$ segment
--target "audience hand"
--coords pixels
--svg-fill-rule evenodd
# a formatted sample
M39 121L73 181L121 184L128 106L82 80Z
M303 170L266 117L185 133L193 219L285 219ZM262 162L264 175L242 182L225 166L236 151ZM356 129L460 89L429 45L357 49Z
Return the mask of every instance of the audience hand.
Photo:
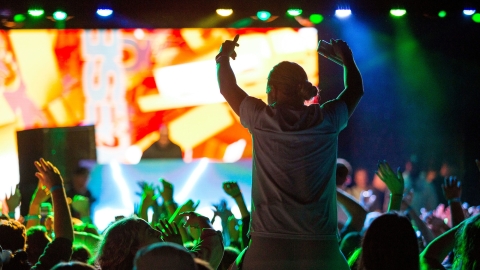
M192 227L200 229L207 228L213 228L208 218L199 214L195 212L189 211L191 212L183 212L179 214L180 216L188 218L184 226L187 227Z
M35 161L34 165L35 165L38 171L35 175L47 189L47 193L53 186L61 186L63 189L63 180L58 169L50 162L46 161L42 158L38 161Z
M231 57L234 61L237 55L234 48L239 46L238 42L237 44L239 37L238 33L231 42L229 39L222 43L220 50L220 51L217 57L222 56L224 56Z
M225 200L221 200L220 204L216 205L213 205L214 209L214 215L212 219L212 224L217 216L221 218L222 222L222 224L227 224L228 219L232 214L232 213L229 208L228 210L227 203Z
M172 184L164 179L163 178L159 180L162 184L163 188L163 190L160 190L159 188L159 192L165 202L169 201L173 201L173 195L174 189L173 184Z
M176 243L180 245L183 245L183 243L181 235L178 226L175 221L171 223L170 225L166 219L164 220L159 220L159 223L154 227L161 232L162 232L161 236L163 240L163 241L168 242Z
M145 204L149 206L153 204L153 203L157 198L159 196L155 196L155 188L153 184L149 184L145 182L141 181L143 182L139 182L139 184L142 189L141 199L143 202Z
M50 196L42 187L43 187L41 181L38 181L38 184L33 196L32 200L32 204L34 204L38 206L42 203L46 201L47 201Z
M229 182L224 182L222 186L225 193L234 198L242 194L237 182L231 181L227 181Z
M7 193L5 196L5 201L8 208L9 212L14 212L16 208L20 205L21 199L21 195L18 184L17 186L16 184L15 190L14 192L10 194L11 195L7 197Z
M386 161L383 161L378 163L378 169L376 173L379 177L387 186L391 193L397 195L402 195L404 191L404 180L399 168L398 167L397 172L396 176L395 174L389 165Z
M332 45L334 53L338 56L343 60L347 58L348 57L352 58L352 52L350 48L345 41L338 39L331 39L330 41Z
M457 199L459 200L462 192L461 181L457 180L456 176L445 177L444 183L442 186L443 192L446 200L452 200Z

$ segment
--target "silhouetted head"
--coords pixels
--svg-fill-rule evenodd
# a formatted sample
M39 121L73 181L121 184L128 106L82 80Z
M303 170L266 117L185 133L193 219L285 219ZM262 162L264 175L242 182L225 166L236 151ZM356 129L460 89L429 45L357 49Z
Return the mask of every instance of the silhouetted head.
M380 270L385 269L400 270L409 269L414 270L419 269L419 252L417 240L415 232L410 222L407 218L396 213L389 213L379 216L374 220L366 231L362 243L362 249L358 264L358 269L363 270Z
M46 247L51 241L50 237L47 235L47 231L44 226L38 225L40 226L34 226L29 228L26 233L27 237L26 245L27 243L26 251L28 255L28 259L31 264L35 264L43 253Z
M194 259L190 252L184 247L176 243L163 242L152 244L141 249L136 254L134 262L134 270L142 270L165 269L190 270L196 269Z
M96 263L104 270L114 269L119 270L126 269L131 270L133 267L133 262L136 252L143 247L153 243L160 242L160 232L154 229L144 220L134 217L119 219L108 228L100 245L96 259Z
M273 67L269 74L267 84L268 104L272 106L276 104L287 104L295 106L303 106L305 101L309 100L318 94L318 89L309 82L305 70L299 65L293 62L283 61Z
M476 215L475 217L471 218L464 223L463 227L458 230L456 234L455 258L454 260L453 269L458 269L462 270L467 269L476 270L480 269L480 215Z
M26 230L24 225L17 221L13 219L7 220L0 220L0 246L5 250L9 250L13 251L20 250L25 250L26 240Z

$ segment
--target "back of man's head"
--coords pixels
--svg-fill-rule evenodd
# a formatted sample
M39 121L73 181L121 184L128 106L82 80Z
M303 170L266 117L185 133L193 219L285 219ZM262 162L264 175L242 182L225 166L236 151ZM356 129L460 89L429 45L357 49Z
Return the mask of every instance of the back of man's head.
M187 270L197 269L193 257L185 247L174 243L164 242L152 244L139 250L135 256L134 265L134 270L147 270L164 269Z
M13 253L17 250L25 250L26 240L26 231L25 226L16 220L11 219L9 220L0 220L0 246L5 250L11 250Z

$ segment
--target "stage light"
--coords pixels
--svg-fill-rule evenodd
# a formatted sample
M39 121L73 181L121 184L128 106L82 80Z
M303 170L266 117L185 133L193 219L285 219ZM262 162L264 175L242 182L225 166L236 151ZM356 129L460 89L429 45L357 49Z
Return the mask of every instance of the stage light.
M480 13L476 13L472 16L472 20L476 23L480 23Z
M311 14L309 18L312 23L314 24L318 24L322 22L324 18L323 15L319 14Z
M267 11L258 11L257 13L257 17L259 20L266 21L271 18L271 13Z
M106 17L107 17L113 14L113 10L109 8L100 8L99 9L98 8L96 12L99 16Z
M404 9L391 9L390 12L391 15L396 17L400 17L405 15L406 14L406 10Z
M349 9L338 9L335 11L335 15L340 18L344 18L350 16L351 14L351 10Z
M442 18L446 17L447 13L446 11L442 10L440 11L439 11L438 15L441 19Z
M53 19L57 21L62 21L66 19L67 17L67 13L63 11L58 10L60 11L55 11L53 14Z
M44 14L44 10L42 9L29 9L28 12L28 14L34 17L38 17L43 15Z
M231 9L217 9L216 12L218 15L225 17L230 16L232 13L233 15L233 10Z
M13 21L19 23L17 22L21 22L25 21L26 18L25 15L21 14L16 14L15 16L14 14Z
M464 9L463 12L464 15L470 16L476 13L474 12L477 10L471 9Z
M301 15L303 11L301 10L303 9L294 8L293 9L289 9L287 10L287 14L291 16L297 16Z

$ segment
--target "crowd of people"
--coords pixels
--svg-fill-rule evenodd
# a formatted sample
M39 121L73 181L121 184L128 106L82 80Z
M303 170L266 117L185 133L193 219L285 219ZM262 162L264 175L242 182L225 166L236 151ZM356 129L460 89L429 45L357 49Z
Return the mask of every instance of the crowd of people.
M37 170L38 186L31 200L28 215L15 218L15 210L20 203L18 190L5 200L9 212L0 219L0 269L140 269L357 269L361 270L394 269L480 269L480 208L467 206L461 202L462 182L448 170L441 175L428 175L426 170L419 169L416 157L411 158L403 170L394 171L386 161L379 161L374 175L370 176L366 168L352 168L348 161L337 158L338 135L346 126L363 94L362 78L347 44L340 40L331 40L333 51L343 61L345 88L337 98L322 104L304 105L313 98L319 99L319 90L310 83L302 67L293 62L281 62L273 68L268 77L267 86L268 104L249 96L238 86L229 61L236 58L235 48L239 45L237 36L224 42L216 58L218 81L221 93L253 137L252 196L251 207L247 206L240 187L235 181L224 181L222 190L236 202L241 215L240 220L234 216L225 202L215 205L214 217L207 217L195 212L197 205L191 200L176 203L174 181L162 179L155 185L141 182L140 202L133 216L119 216L101 233L90 220L90 206L95 201L86 188L88 172L83 169L76 170L71 189L66 190L61 173L51 162L41 159L32 164ZM216 231L212 225L215 218L221 219L222 229ZM153 209L153 217L147 214L149 209ZM480 162L476 162L480 172Z

